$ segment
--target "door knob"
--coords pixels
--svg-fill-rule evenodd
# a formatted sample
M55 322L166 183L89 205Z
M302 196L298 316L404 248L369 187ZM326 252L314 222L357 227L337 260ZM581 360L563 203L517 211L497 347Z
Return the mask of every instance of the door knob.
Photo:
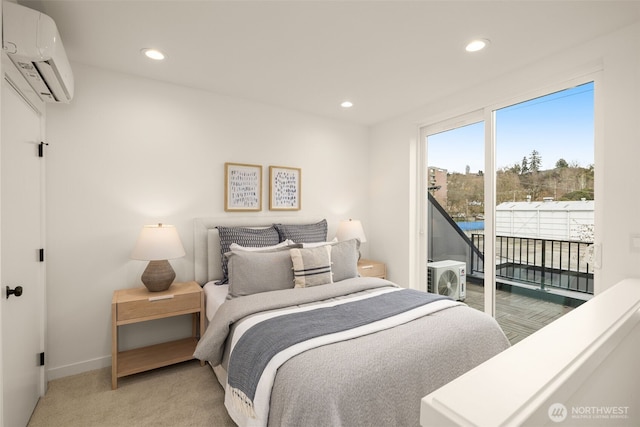
M22 286L16 286L15 289L12 289L8 286L6 286L6 296L7 300L11 295L16 295L14 296L19 297L22 295L23 291L23 290Z

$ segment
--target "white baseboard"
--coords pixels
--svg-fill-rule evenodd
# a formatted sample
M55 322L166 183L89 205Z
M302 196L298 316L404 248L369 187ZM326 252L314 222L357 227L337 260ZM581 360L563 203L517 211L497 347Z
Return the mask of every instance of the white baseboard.
M58 367L54 367L47 370L47 378L49 381L93 370L105 368L111 366L111 356L106 356L98 358Z

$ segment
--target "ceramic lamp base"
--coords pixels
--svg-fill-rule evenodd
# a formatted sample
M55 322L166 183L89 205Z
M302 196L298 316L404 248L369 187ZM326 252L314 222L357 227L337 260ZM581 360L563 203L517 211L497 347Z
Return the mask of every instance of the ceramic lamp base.
M157 261L150 261L143 273L141 278L143 283L150 292L158 292L166 290L170 287L174 280L176 275L168 260L161 260Z

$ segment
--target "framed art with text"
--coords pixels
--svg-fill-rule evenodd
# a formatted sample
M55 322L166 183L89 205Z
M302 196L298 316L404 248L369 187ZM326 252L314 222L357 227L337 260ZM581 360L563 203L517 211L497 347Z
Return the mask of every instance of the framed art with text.
M269 210L301 210L301 169L297 168L274 166L269 166L270 185L269 198Z
M258 165L231 163L225 163L225 186L224 207L225 211L262 211L262 166Z

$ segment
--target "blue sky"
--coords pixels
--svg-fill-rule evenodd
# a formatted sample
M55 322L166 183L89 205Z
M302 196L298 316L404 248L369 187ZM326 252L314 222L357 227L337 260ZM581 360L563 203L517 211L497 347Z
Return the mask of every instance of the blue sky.
M496 114L497 149L496 167L501 168L518 164L534 150L538 151L542 160L542 169L552 169L561 157L569 163L577 162L581 166L586 167L594 163L594 125L593 83L589 83L498 110ZM484 123L478 123L428 137L428 165L444 168L451 172L465 172L466 165L470 165L470 171L474 173L484 169Z

